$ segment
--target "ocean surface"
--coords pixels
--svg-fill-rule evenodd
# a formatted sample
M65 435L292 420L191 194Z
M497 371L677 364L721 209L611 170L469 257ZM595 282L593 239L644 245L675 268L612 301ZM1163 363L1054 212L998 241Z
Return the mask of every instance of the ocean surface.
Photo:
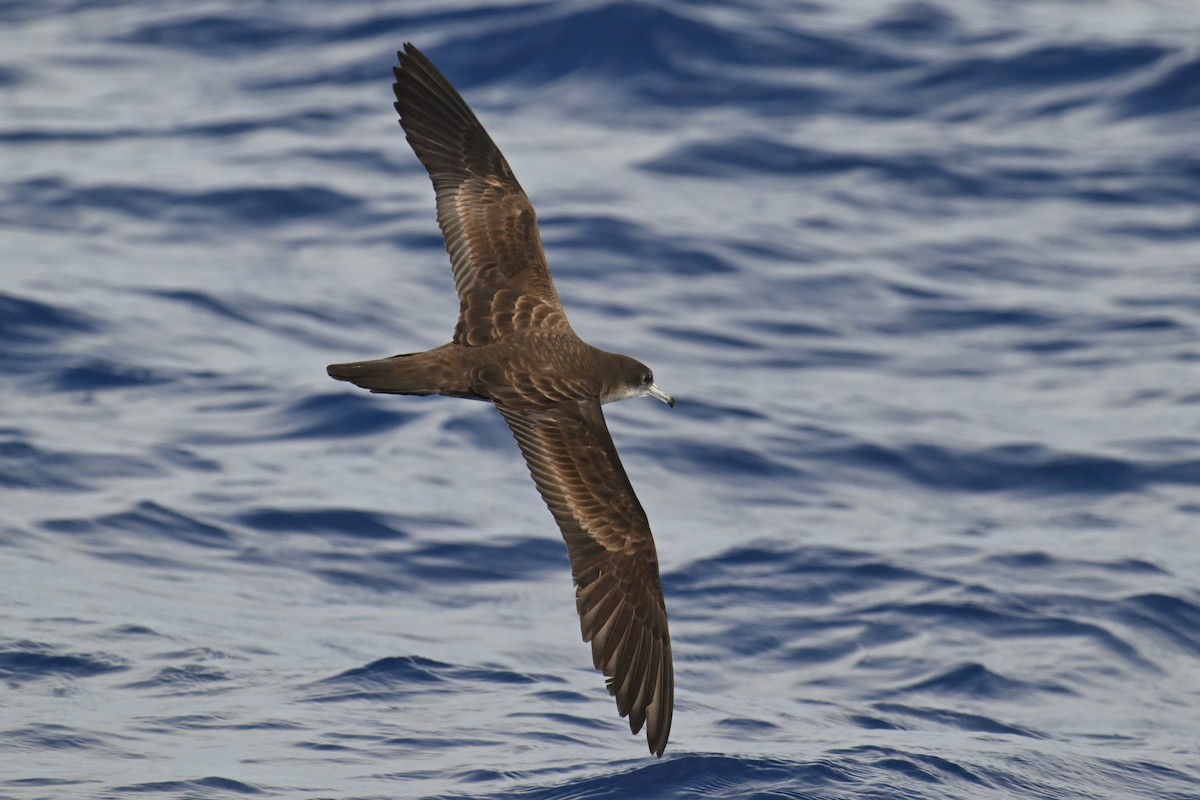
M385 2L294 2L41 0L0 5L0 798L98 798L580 798L1200 799L1200 7L1192 0ZM423 48L471 102L535 203L558 288L576 330L591 343L647 361L678 407L642 400L607 406L609 425L658 539L676 662L677 704L671 741L660 761L618 716L581 640L564 546L501 418L483 402L372 395L326 378L325 364L419 350L449 341L457 307L428 182L394 118L390 67L405 40Z

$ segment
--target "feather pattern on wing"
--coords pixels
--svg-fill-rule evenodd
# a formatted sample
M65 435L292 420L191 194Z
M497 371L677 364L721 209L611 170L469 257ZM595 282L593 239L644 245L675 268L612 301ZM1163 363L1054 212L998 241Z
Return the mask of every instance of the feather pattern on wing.
M481 345L527 327L568 328L568 323L552 281L543 250L534 210L506 161L468 105L435 66L412 45L406 44L394 73L395 106L409 142L430 176L436 193L437 216L451 264L461 310L453 341L465 345Z
M657 556L648 521L622 466L597 401L581 400L559 403L551 409L516 408L497 404L520 446L541 495L555 517L568 547L584 641L591 642L594 665L607 676L609 692L615 697L620 715L628 717L632 733L646 725L650 750L661 756L666 745L673 712L673 670L665 604L660 581Z

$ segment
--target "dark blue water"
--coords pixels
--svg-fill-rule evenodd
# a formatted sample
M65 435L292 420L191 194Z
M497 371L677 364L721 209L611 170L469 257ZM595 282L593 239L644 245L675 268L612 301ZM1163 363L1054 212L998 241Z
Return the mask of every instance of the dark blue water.
M1200 797L1200 16L1193 1L664 3L62 2L0 5L0 797L30 798L1196 798ZM609 423L657 536L676 655L678 707L667 757L656 761L618 718L579 636L564 548L503 423L484 403L369 395L325 378L326 363L422 349L448 340L457 306L426 180L391 111L390 64L405 39L423 48L467 95L538 207L550 261L575 328L594 344L645 359L679 406L642 401L609 406Z

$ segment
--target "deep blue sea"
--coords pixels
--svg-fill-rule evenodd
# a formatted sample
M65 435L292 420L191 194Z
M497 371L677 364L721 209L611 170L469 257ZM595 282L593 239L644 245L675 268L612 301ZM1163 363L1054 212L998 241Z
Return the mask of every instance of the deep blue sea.
M293 2L44 0L0 4L0 798L99 798L883 799L1014 798L1193 800L1200 797L1200 12L1195 0L834 0ZM503 151L538 210L549 260L575 329L592 344L647 361L678 407L641 399L606 407L610 428L656 534L675 648L677 703L671 742L660 761L618 716L580 636L565 548L502 419L483 402L372 395L326 378L325 364L425 349L450 340L457 306L428 180L394 118L390 67L405 40L422 48L462 91Z

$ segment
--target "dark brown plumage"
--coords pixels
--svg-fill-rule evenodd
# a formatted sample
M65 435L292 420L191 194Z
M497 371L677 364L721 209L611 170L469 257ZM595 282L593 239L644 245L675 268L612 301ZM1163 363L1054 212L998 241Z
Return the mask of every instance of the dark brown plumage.
M328 367L329 375L377 392L462 397L492 401L512 430L540 493L552 512L568 547L584 641L591 642L594 666L608 677L608 687L635 734L645 725L650 751L661 756L667 743L673 713L673 671L667 621L656 552L648 521L619 459L601 411L602 403L649 394L673 406L673 400L655 385L650 370L632 358L599 350L582 341L569 325L550 276L532 206L499 150L460 95L424 55L407 42L394 72L395 107L409 143L430 175L436 194L437 216L450 258L460 309L452 342L429 351Z

